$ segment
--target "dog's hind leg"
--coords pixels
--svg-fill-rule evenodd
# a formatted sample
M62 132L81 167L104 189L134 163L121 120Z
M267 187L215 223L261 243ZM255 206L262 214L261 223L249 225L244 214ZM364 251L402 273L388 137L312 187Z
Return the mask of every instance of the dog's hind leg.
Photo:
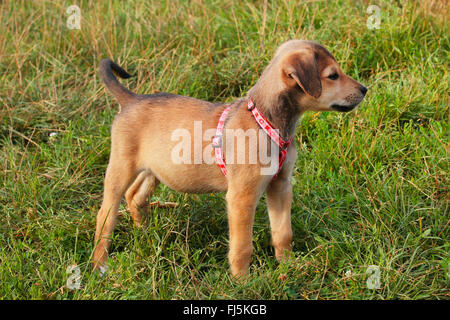
M148 171L142 171L137 177L130 187L128 189L125 196L131 216L136 226L142 226L142 212L146 210L148 205L148 201L151 197L159 183L158 179Z
M136 174L134 166L123 161L119 158L114 156L112 152L110 162L107 168L104 185L104 195L102 204L97 216L97 221L95 239L95 249L93 255L93 263L94 267L99 268L103 266L106 262L110 245L112 233L116 224L119 205L125 191L131 182L135 178Z

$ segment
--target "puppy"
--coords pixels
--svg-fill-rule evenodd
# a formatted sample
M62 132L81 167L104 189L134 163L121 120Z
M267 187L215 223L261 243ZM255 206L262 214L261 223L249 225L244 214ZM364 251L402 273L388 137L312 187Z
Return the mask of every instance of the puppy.
M111 154L105 177L103 202L98 213L93 260L94 267L103 268L107 260L111 236L116 223L120 201L124 195L135 224L139 226L142 222L142 212L155 189L160 182L179 192L196 193L226 192L226 198L229 227L229 262L233 276L239 277L247 275L252 253L252 230L256 205L262 194L266 192L272 239L276 258L282 260L291 249L292 234L291 219L292 186L291 177L297 154L296 145L286 143L274 152L272 132L277 131L280 141L292 141L299 118L306 111L334 111L347 112L355 108L363 99L367 91L366 87L344 74L331 53L321 45L312 41L292 40L280 45L274 57L261 76L245 97L229 104L217 104L188 97L165 93L146 95L135 94L120 84L112 72L123 78L131 77L127 72L110 60L102 60L99 69L100 76L106 86L119 102L121 110L114 120L111 132ZM181 129L191 137L196 134L196 126L200 121L202 129L211 129L210 139L203 137L200 142L187 143L184 156L185 161L174 161L174 150L180 146L173 134ZM233 161L231 153L254 155L262 150L279 160L276 164L278 170L262 174L265 164L260 160L239 162ZM263 129L271 135L269 139L262 139L239 148L231 140L252 131L259 132ZM194 161L203 155L216 156L217 161ZM213 144L214 134L220 133L219 143ZM218 130L219 119L223 130ZM261 124L265 119L267 124L266 128ZM217 149L222 157L217 158Z

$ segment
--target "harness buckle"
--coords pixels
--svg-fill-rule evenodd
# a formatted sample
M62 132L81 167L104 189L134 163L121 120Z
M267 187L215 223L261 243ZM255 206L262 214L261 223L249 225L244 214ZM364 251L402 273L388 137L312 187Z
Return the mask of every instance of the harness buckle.
M222 146L222 135L214 135L212 141L212 148L221 148Z

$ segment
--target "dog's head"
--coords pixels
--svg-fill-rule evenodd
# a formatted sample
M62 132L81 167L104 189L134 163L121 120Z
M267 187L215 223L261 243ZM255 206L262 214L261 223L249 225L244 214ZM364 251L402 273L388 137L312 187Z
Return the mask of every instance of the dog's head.
M281 72L278 76L281 77L281 82L284 90L291 91L299 91L303 94L297 95L298 103L302 110L327 111L333 110L337 111L346 112L350 111L356 107L363 99L367 91L367 88L344 73L339 66L332 54L325 48L321 45L313 41L297 40L291 40L280 46L275 55L274 61Z

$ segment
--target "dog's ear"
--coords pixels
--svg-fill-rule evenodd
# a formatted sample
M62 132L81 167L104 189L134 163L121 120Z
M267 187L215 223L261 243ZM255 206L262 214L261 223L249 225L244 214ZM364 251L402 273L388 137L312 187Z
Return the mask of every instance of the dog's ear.
M317 58L313 50L302 50L301 52L297 52L287 57L285 61L284 70L283 70L286 77L295 81L302 89L306 93L315 98L320 97L322 90L321 82L319 73L318 69Z

